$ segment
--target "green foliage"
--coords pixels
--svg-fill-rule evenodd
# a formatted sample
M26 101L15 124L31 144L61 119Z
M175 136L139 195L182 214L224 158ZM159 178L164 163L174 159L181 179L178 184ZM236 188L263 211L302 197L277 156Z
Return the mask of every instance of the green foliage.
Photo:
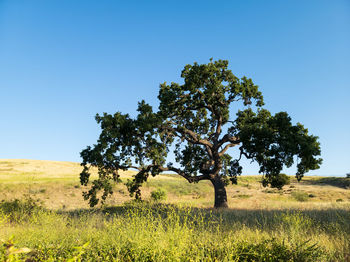
M140 187L150 175L155 176L162 172L169 171L175 172L191 183L209 179L215 187L215 207L227 207L227 198L225 188L228 182L237 183L237 176L243 172L240 161L243 156L258 163L266 184L270 184L274 187L281 187L283 182L279 175L284 166L289 167L298 159L296 175L299 181L305 173L312 169L317 169L321 163L318 137L308 134L308 130L299 123L293 125L291 119L286 112L280 112L273 115L263 107L263 97L257 85L248 77L237 78L228 68L228 60L211 61L207 64L186 65L181 73L184 83L161 84L158 97L160 104L157 112L143 100L138 105L138 115L134 118L121 113L97 115L96 120L101 126L101 134L96 144L92 147L88 147L81 152L84 169L80 176L81 184L87 187L90 177L90 166L97 167L99 178L93 181L89 190L83 196L93 206L100 202L97 193L102 190L102 202L113 192L113 183L119 180L118 170L134 169L138 171L133 180L128 181L127 186L131 194L137 198L141 197ZM176 164L165 161L170 150L174 152ZM228 152L228 148L237 147L239 157L233 158ZM243 108L237 112L230 112L233 106Z
M323 160L314 157L320 155L320 145L316 136L308 135L308 130L303 127L299 122L296 126L292 126L291 119L286 112L281 112L273 116L266 109L261 109L256 113L250 108L243 111L239 111L237 121L239 131L238 135L243 144L242 153L249 158L256 161L260 166L260 173L264 173L267 178L278 176L284 165L289 168L294 162L294 157L297 156L300 161L297 165L298 171L296 175L299 181L302 178L303 174L311 169L317 169Z
M12 237L6 241L0 239L0 257L1 261L10 262L24 261L20 258L24 256L23 255L28 253L31 252L31 249L27 248L19 248L15 247Z
M293 191L291 194L293 198L300 202L303 202L308 201L309 197L309 196L306 192L302 191Z
M289 185L290 183L290 177L285 174L281 173L275 176L269 176L263 179L262 182L263 186L267 186L270 184L271 187L274 188L282 189L284 187L282 186Z
M157 189L151 192L151 199L155 201L157 201L166 200L167 196L167 194L165 190L160 188Z

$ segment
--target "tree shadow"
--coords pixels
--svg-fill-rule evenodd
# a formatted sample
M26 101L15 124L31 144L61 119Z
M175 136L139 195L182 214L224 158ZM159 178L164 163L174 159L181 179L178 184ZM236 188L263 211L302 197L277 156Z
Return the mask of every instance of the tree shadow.
M321 177L319 178L314 178L310 180L302 180L302 183L308 185L329 186L332 186L341 188L346 189L350 189L350 178L338 177Z

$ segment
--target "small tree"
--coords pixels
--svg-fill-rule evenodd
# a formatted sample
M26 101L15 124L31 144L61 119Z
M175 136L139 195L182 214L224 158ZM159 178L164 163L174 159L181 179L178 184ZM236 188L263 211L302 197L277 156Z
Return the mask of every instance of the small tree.
M98 168L99 179L93 181L90 190L84 193L84 197L93 206L98 203L97 191L103 190L102 201L112 192L112 181L118 181L118 171L131 169L138 170L133 180L127 184L129 192L140 199L140 187L150 175L155 176L162 172L175 172L191 183L209 179L214 187L216 208L227 207L226 185L230 182L235 183L242 170L240 163L242 156L258 163L267 185L278 175L284 166L289 167L294 163L294 158L299 158L296 176L299 181L305 172L318 168L322 160L316 157L320 155L320 146L316 136L308 135L308 130L299 123L293 125L290 118L286 112L281 112L274 115L264 108L263 96L251 79L244 77L239 80L228 68L228 61L220 60L215 62L211 61L207 64L186 65L181 73L184 83L161 84L158 97L160 103L158 111L153 111L152 107L142 100L138 105L138 114L135 119L123 113L96 115L96 120L101 126L102 131L96 145L88 147L81 152L84 168L80 176L81 184L87 186L90 177L89 168L93 166ZM166 161L169 150L174 152L176 164ZM230 148L237 148L239 155L236 159L228 153ZM243 107L236 114L236 119L231 113L233 105Z

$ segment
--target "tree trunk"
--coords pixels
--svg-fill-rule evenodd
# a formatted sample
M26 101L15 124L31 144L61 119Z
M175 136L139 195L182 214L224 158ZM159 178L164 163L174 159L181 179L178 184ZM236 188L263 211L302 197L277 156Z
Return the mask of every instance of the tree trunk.
M214 208L228 208L227 199L227 195L224 181L218 176L214 176L216 177L210 180L212 183L214 187L215 195L215 201Z

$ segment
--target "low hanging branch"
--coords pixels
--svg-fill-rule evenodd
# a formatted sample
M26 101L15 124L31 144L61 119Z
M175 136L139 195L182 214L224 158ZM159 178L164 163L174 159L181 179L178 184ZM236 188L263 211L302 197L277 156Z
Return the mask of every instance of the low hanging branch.
M138 116L133 119L127 114L120 113L97 115L96 120L101 126L102 131L96 144L92 147L88 147L81 152L84 169L80 176L82 185L88 185L90 175L89 166L98 167L98 179L93 181L91 187L84 195L92 207L100 201L96 192L103 190L102 201L113 192L112 181L118 181L118 170L134 169L138 171L133 180L127 183L129 191L137 197L141 197L140 188L150 175L155 176L163 172L171 171L186 179L190 183L205 180L212 181L215 193L215 207L227 207L226 185L228 180L234 183L243 170L239 163L242 156L258 163L260 167L259 173L265 174L264 185L270 184L273 179L277 177L284 166L289 167L293 164L295 155L300 160L297 164L297 178L301 179L303 175L311 169L317 169L321 163L320 154L320 145L316 136L309 135L307 129L300 124L292 125L291 120L287 113L281 112L274 115L262 108L264 104L262 94L252 80L245 77L238 79L228 68L228 62L224 60L212 61L207 64L186 65L181 74L185 84L161 84L158 97L160 103L158 111L154 112L151 106L141 100L138 106ZM241 102L245 108L234 115L230 114L231 104ZM174 150L176 165L167 162L167 155L170 149ZM234 159L228 152L233 148L238 148L240 158Z

